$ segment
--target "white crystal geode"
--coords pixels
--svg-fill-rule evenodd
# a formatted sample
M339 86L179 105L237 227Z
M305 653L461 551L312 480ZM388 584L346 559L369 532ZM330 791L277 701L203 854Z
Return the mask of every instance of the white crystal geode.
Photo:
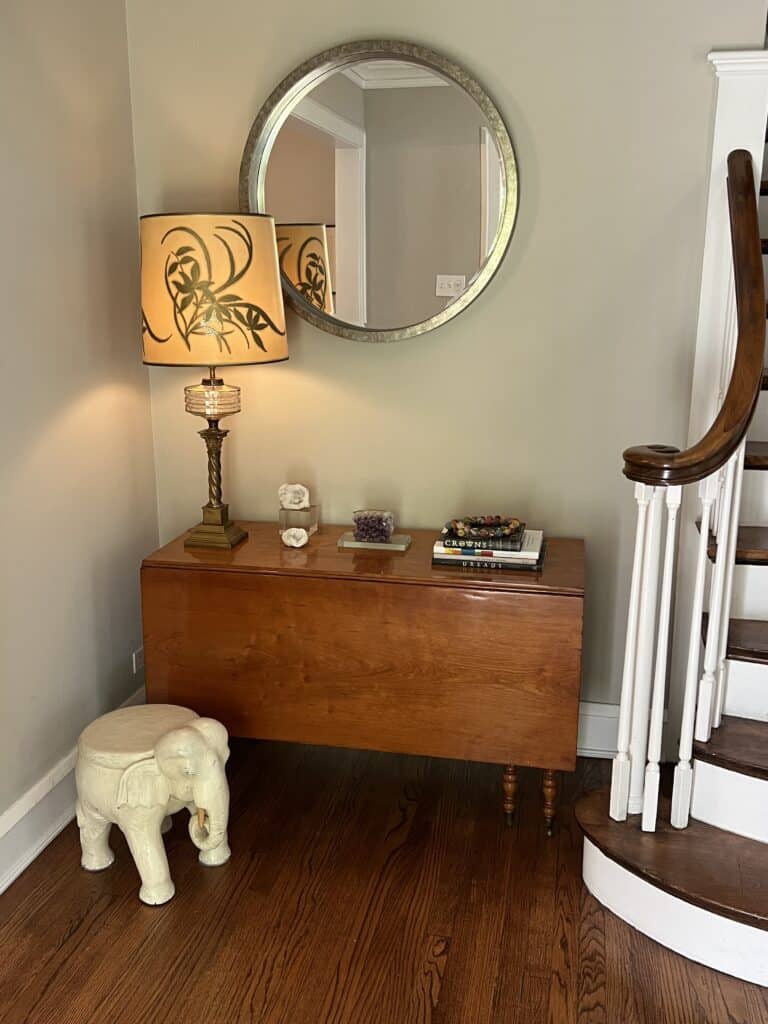
M282 532L281 537L282 541L286 546L291 547L298 548L302 547L308 543L309 537L307 530L299 527L292 527Z
M282 509L294 510L308 508L310 504L310 498L308 488L301 484L285 483L279 487L278 494L280 505Z

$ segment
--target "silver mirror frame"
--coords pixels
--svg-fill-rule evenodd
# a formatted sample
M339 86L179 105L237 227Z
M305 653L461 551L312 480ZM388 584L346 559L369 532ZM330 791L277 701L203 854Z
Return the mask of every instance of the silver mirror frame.
M346 43L322 52L301 64L277 86L259 111L251 127L242 157L239 180L239 208L245 212L266 213L265 186L268 159L280 128L296 103L329 75L355 62L387 56L416 63L437 72L458 85L473 98L485 116L498 148L504 170L505 186L502 214L493 247L477 276L464 293L434 316L415 324L393 329L369 329L338 320L309 303L283 278L283 289L286 301L297 314L320 329L350 340L377 343L401 341L433 330L457 316L482 293L498 269L504 257L514 229L519 202L517 162L511 138L499 110L481 86L464 68L441 54L420 45L398 40L366 40Z

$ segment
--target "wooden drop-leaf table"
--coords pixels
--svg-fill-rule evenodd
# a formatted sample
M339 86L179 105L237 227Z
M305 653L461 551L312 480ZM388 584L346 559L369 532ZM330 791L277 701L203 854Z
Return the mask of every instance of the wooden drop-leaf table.
M550 832L557 798L556 772L575 768L580 683L584 589L584 546L582 540L551 538L541 572L432 567L430 554L436 531L410 530L414 542L406 553L337 548L337 540L347 527L324 526L303 549L284 548L274 523L248 523L248 539L231 551L184 547L184 534L145 559L141 572L147 700L183 705L219 720L237 736L443 757L503 764L502 805L509 822L516 806L517 766L542 767L544 820Z

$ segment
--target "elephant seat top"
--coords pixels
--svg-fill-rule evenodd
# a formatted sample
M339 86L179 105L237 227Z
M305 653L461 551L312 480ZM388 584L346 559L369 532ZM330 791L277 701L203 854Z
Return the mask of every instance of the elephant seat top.
M98 718L84 729L78 740L78 756L87 761L109 767L126 767L139 759L151 757L158 740L169 731L183 726L199 717L196 712L184 707L166 704L150 704L121 708Z

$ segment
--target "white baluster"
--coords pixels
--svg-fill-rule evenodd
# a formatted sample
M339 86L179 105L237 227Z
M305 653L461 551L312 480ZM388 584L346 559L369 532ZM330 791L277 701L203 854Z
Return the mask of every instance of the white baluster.
M655 831L657 815L660 775L660 766L667 673L669 639L676 542L676 524L682 496L682 487L673 485L666 490L667 520L660 607L648 746L648 762L645 772L642 825L642 831Z
M724 592L726 581L730 534L729 528L732 508L735 463L730 458L725 468L718 473L723 480L720 490L720 534L718 539L715 564L711 582L708 621L706 634L703 672L699 686L698 702L695 729L695 739L705 743L710 739L716 692L716 674L720 650L720 631Z
M626 820L627 814L630 779L630 768L629 751L637 643L637 636L647 513L653 489L641 483L635 483L635 498L637 505L637 516L632 575L627 622L625 649L617 737L617 753L613 761L610 806L610 816L617 821Z
M664 488L655 487L650 504L645 542L640 603L630 746L630 787L628 809L629 814L639 813L643 806L643 794L648 738L648 725L658 598L659 559Z
M725 569L725 582L721 615L718 656L716 693L712 721L713 728L718 728L721 722L727 684L728 665L727 660L727 650L734 574L744 469L744 456L746 440L744 441L733 457L735 467L730 520L727 541L728 551Z
M678 829L687 827L690 808L692 784L692 767L691 762L698 681L701 640L700 635L712 506L718 487L718 472L699 483L699 494L702 506L701 523L692 606L679 749L679 761L675 768L671 814L671 824Z

